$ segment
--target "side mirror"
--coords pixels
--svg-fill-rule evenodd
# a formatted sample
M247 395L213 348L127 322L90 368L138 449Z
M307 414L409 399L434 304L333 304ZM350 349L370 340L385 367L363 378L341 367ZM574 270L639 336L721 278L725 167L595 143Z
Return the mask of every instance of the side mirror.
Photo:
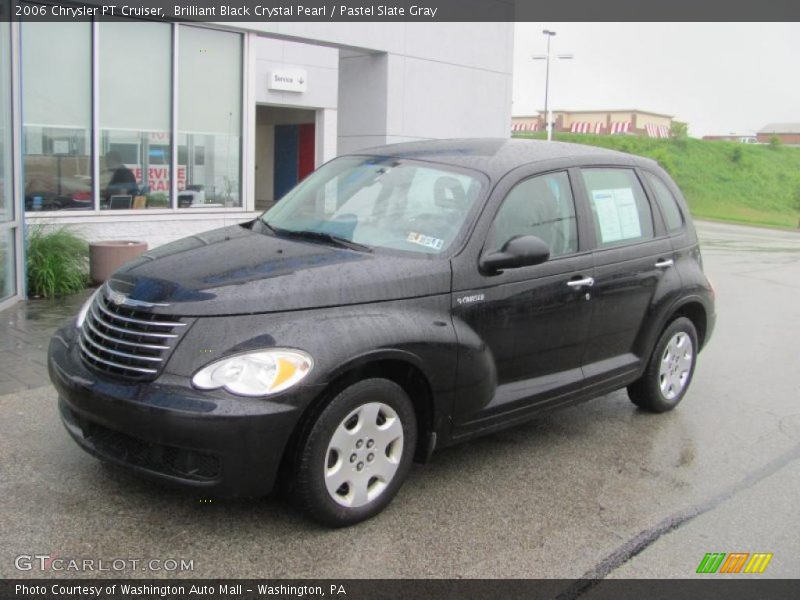
M531 266L545 262L549 258L550 250L547 244L539 238L533 235L520 235L512 238L505 243L501 250L488 253L481 257L479 264L482 271L493 274L505 269L517 268L525 266Z

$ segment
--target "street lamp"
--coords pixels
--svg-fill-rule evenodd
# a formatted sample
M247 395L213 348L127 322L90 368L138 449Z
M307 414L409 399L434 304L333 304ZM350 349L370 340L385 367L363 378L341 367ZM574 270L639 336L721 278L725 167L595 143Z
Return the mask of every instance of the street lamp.
M547 37L547 50L545 55L532 55L533 60L546 60L545 104L544 109L546 125L547 137L548 142L552 140L552 116L549 111L549 84L550 62L551 53L550 50L550 42L552 37L556 35L555 31L545 29L541 32ZM557 59L565 60L574 58L574 54L558 54Z

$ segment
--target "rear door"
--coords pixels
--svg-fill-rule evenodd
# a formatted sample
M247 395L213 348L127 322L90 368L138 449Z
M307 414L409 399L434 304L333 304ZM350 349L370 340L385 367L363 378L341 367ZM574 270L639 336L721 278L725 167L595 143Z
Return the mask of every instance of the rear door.
M653 210L636 170L628 167L586 167L580 169L580 177L595 238L594 263L594 285L592 291L592 316L583 361L583 370L587 386L627 379L638 369L647 351L639 341L646 318L651 314L664 278L676 278L672 246L665 232L660 216Z

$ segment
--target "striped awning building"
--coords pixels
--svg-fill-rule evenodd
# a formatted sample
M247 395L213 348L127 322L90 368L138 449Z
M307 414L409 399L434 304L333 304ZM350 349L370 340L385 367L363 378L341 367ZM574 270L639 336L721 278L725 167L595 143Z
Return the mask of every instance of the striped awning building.
M604 128L604 124L601 122L574 122L571 124L570 131L572 133L584 133L601 134Z
M631 130L631 123L627 121L622 122L611 122L609 132L611 135L622 134L628 134Z
M668 126L664 125L646 124L645 129L648 137L655 138L670 138L670 130Z
M512 124L511 132L516 132L529 131L534 132L539 130L539 123L535 122L523 123L517 122Z

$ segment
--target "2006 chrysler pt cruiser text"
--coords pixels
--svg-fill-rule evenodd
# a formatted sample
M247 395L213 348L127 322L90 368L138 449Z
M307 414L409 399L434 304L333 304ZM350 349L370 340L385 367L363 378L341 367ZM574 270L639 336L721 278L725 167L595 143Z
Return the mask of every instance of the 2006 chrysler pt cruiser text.
M57 331L49 347L49 368L65 426L76 442L93 454L150 476L219 496L266 495L280 480L314 519L333 526L351 524L375 515L392 500L414 460L425 461L435 449L528 419L545 409L573 404L626 386L631 400L642 409L661 413L675 407L687 393L699 352L709 339L715 319L713 290L704 275L697 238L680 191L655 161L579 145L516 140L448 140L385 146L338 158L319 168L258 219L166 244L125 265L85 303L74 323Z

